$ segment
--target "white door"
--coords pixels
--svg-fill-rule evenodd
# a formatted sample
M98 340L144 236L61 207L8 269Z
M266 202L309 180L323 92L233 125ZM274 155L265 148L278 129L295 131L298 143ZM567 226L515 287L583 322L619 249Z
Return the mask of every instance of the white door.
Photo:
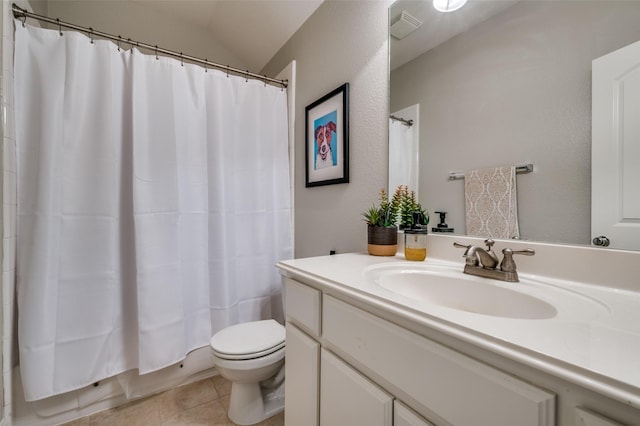
M606 237L610 242L609 248L640 250L640 41L593 60L592 86L592 240L601 236Z

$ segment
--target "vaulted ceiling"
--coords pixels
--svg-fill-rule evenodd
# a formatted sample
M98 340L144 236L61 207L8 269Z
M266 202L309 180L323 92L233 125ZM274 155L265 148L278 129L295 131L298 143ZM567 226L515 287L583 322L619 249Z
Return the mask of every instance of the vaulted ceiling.
M260 71L267 63L320 5L324 0L127 0L177 16L187 21L205 28L228 49L233 52L253 70Z

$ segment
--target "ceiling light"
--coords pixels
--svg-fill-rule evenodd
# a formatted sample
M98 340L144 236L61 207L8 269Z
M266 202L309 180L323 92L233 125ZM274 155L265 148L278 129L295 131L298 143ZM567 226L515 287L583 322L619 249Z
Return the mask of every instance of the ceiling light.
M433 5L435 9L441 12L452 12L461 8L466 4L467 0L433 0Z

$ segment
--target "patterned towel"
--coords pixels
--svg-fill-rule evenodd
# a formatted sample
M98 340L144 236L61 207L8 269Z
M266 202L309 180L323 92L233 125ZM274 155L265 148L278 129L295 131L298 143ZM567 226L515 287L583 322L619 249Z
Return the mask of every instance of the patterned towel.
M489 238L519 238L519 230L517 216L516 176L515 167L511 166L469 171L465 172L466 229L468 235Z

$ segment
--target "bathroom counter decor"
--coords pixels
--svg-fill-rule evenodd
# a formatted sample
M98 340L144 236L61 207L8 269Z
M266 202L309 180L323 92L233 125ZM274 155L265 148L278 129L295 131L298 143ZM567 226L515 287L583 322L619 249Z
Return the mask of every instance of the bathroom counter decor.
M398 187L393 195L390 199L385 190L381 189L379 195L379 205L374 204L364 212L362 214L367 225L367 241L369 254L376 256L394 256L397 250L397 222L401 207L402 197L402 187Z

